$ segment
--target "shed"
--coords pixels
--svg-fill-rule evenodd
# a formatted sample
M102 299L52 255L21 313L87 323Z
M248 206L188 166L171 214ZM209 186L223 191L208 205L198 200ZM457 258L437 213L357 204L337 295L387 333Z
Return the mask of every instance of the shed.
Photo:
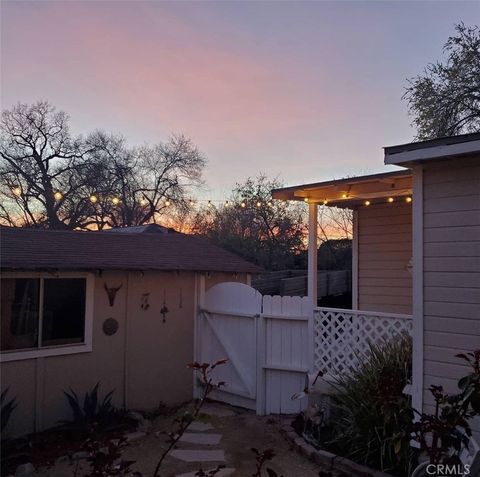
M9 389L9 395L17 397L18 406L9 423L9 435L18 435L51 427L69 416L69 408L62 391L71 388L82 395L99 381L102 393L114 390L114 405L130 409L153 409L162 404L177 404L192 398L193 373L185 366L193 360L195 318L198 302L205 290L218 283L229 281L249 283L251 275L261 272L260 268L198 237L147 226L139 229L103 232L58 231L2 227L0 231L1 245L1 360L2 386Z

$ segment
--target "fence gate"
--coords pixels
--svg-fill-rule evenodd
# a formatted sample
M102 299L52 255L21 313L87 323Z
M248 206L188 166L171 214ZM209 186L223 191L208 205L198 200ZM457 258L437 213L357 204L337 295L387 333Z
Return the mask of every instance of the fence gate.
M215 380L225 381L226 385L212 394L212 398L235 405L254 410L259 414L281 413L286 414L298 412L306 406L306 401L291 401L291 395L304 389L306 375L312 362L313 346L310 330L313 314L307 298L295 297L263 296L250 286L238 283L221 283L210 288L205 295L204 303L197 318L196 343L196 360L202 362L211 362L223 358L228 358L228 363L215 369ZM196 382L196 395L198 395L199 382Z

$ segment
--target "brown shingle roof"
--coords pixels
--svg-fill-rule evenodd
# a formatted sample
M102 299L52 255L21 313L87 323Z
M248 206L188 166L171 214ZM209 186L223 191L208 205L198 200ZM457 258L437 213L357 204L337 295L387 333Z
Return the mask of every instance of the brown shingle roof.
M71 270L159 270L241 272L260 273L262 269L232 253L218 247L199 237L177 233L170 234L120 233L63 231L0 227L0 260L1 268L7 270L43 270L48 269Z

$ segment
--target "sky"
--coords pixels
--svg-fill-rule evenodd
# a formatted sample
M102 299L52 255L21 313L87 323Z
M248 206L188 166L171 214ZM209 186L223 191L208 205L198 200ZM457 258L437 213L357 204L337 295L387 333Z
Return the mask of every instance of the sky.
M442 57L442 46L454 30L455 22L480 23L480 2L434 1L234 2L88 1L36 1L1 1L1 109L20 103L47 100L70 115L72 132L83 135L97 129L123 134L132 146L163 141L172 133L184 133L192 139L209 160L204 174L206 189L200 194L218 200L227 197L235 183L262 172L291 185L384 171L382 147L411 141L415 134L402 97L408 78L421 73L426 64Z

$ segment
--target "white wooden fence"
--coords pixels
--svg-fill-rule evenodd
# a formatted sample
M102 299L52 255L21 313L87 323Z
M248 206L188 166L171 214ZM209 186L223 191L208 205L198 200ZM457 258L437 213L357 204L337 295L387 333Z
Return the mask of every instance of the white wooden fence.
M368 350L368 345L402 332L411 332L412 324L411 316L386 313L320 308L312 309L308 298L297 297L263 296L250 286L237 283L221 283L210 288L206 293L196 320L195 359L200 362L213 362L222 358L228 358L228 363L216 368L214 378L219 381L225 381L226 385L213 393L211 397L224 402L254 410L260 415L275 413L289 414L298 412L307 406L306 399L292 401L291 396L305 389L306 373L315 373L318 369L330 374L350 370L355 367L358 355ZM199 394L199 382L195 380L195 394Z
M196 338L197 360L203 362L211 362L224 357L229 359L228 364L215 368L215 380L225 381L226 385L212 394L212 398L254 410L261 415L275 413L289 414L298 412L306 406L305 401L292 401L291 396L305 387L305 376L309 369L313 348L308 327L312 310L306 298L296 297L263 296L251 287L236 283L221 283L208 290L198 317Z

